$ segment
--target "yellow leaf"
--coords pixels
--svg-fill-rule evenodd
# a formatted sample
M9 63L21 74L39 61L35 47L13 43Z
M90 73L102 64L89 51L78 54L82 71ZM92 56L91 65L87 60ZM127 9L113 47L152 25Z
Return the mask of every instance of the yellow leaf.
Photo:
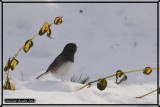
M54 23L56 25L60 25L63 21L62 20L62 16L59 16L55 18Z
M46 33L50 27L50 26L46 21L40 30L39 33L40 36Z
M10 82L9 78L8 77L7 80L4 85L3 88L5 90L15 90L15 88L14 84Z
M15 68L19 62L17 59L13 58L11 61L11 70L14 70Z
M4 68L4 70L5 72L10 69L11 65L10 58L9 58Z
M121 77L123 74L122 70L118 70L116 73L116 77Z
M143 72L144 74L148 75L152 73L152 68L150 67L146 67Z
M51 35L51 29L49 28L47 32L47 36L50 38L52 38Z
M33 45L33 44L32 40L27 40L25 43L25 45L23 49L25 53L27 53Z
M13 83L10 83L11 90L15 90L15 87Z

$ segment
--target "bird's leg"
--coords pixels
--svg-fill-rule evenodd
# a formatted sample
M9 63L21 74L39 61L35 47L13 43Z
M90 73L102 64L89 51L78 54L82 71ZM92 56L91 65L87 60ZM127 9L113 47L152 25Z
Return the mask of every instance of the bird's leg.
M62 81L64 82L62 75L61 77Z

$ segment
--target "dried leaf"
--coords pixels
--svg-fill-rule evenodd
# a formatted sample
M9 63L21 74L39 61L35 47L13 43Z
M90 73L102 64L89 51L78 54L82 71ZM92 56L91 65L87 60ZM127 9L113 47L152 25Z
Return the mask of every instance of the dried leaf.
M117 78L118 77L121 77L123 74L122 70L118 70L116 73Z
M117 80L116 83L119 84L127 80L127 76L125 74L124 77L118 82Z
M106 79L99 79L97 83L97 88L102 91L107 87L107 83Z
M50 38L52 38L51 35L51 29L49 28L47 32L47 36Z
M25 53L27 53L33 45L33 44L32 40L27 40L25 43L25 45L23 49Z
M44 34L49 30L50 26L46 21L40 30L39 33L40 36Z
M17 65L18 65L19 61L17 59L13 58L11 61L11 70L14 70Z
M56 25L60 25L63 21L62 20L62 16L59 16L55 18L54 23Z
M4 68L4 70L5 72L9 70L11 66L11 63L10 58L9 58Z
M116 84L119 84L127 80L127 76L121 71L123 70L118 70L116 73ZM119 82L118 79L122 76L123 76L122 80L121 78Z
M14 84L10 82L9 78L8 77L7 80L4 85L3 88L5 90L15 90L15 88Z
M143 72L144 74L149 75L152 73L152 68L150 67L146 67Z

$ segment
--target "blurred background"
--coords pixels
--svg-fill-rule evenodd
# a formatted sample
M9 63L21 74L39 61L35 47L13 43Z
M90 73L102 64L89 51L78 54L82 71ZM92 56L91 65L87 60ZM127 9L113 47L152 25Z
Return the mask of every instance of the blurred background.
M17 58L19 61L18 65L13 72L12 70L10 76L22 81L27 81L35 78L35 76L41 72L45 72L45 71L50 64L55 58L63 49L63 48L67 43L72 42L76 43L78 47L77 53L75 55L75 63L74 67L67 77L65 77L65 80L69 81L73 75L77 76L82 75L90 77L90 81L112 74L116 73L116 71L120 69L124 71L140 69L143 69L148 66L153 67L157 67L157 8L155 4L143 3L118 3L120 4L112 3L44 3L37 3L33 4L27 3L5 3L3 9L4 13L3 14L3 66L8 60L8 58L12 57L26 41L34 35L38 33L42 25L46 22L52 23L56 16L63 16L63 23L60 25L54 25L51 27L53 40L44 35L33 40L34 45L28 53L26 54L22 51ZM149 82L156 84L157 78L157 72L153 71L151 75L147 76L142 73L136 73L128 74L128 81L124 82L124 84L129 84L134 83L141 84ZM5 72L3 75L3 80L7 79ZM112 80L116 80L113 77Z

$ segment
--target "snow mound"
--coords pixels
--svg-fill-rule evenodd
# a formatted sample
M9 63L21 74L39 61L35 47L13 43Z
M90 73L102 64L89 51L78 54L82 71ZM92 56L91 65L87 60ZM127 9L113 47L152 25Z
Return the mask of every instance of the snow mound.
M156 104L156 93L154 93L142 99L135 99L136 96L139 96L148 92L155 89L156 88L156 84L150 83L138 85L137 84L123 85L117 85L113 82L115 81L108 80L108 86L104 91L100 91L96 88L96 84L93 84L90 88L86 88L80 91L76 91L83 85L78 83L74 83L69 81L61 81L61 79L57 79L52 77L52 80L51 78L38 80L32 80L25 82L20 81L16 79L12 79L11 81L15 84L16 88L16 90L14 91L4 90L4 99L7 98L32 98L36 99L36 104L116 104Z

